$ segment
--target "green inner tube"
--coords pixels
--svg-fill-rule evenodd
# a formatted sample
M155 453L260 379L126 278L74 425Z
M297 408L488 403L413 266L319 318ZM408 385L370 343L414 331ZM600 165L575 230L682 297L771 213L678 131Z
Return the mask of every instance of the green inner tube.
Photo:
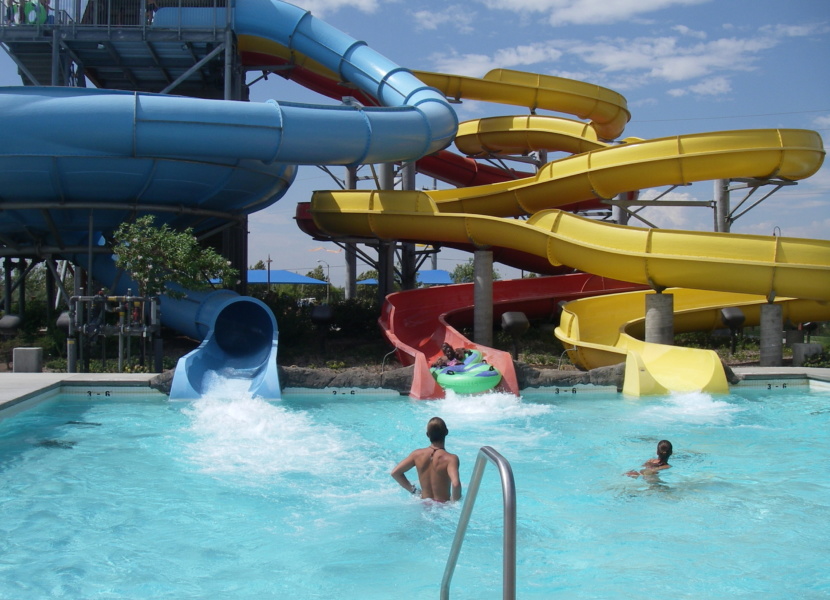
M501 373L492 366L480 360L480 353L479 360L474 362L467 362L463 364L441 368L432 368L431 372L440 386L446 389L452 390L459 394L473 394L487 391L495 387L502 379Z
M29 24L42 24L46 22L47 18L47 12L44 6L37 2L25 2L24 9L25 22Z

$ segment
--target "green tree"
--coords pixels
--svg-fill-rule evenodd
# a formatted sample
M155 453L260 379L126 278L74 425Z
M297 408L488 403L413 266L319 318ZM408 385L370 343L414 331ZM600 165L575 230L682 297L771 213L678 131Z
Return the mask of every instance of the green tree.
M461 263L456 266L451 275L454 283L473 283L475 276L474 259L470 258L466 263ZM501 278L500 274L494 269L493 270L492 277L494 281Z
M315 279L322 281L328 282L329 280L326 274L326 270L322 265L318 265L312 270L306 273L306 276Z
M160 227L154 225L155 216L149 215L138 218L133 223L122 223L114 233L114 243L113 250L116 255L116 265L128 272L138 286L138 295L149 296L164 294L178 299L185 295L183 291L168 288L169 283L176 284L186 290L203 290L212 288L210 279L219 279L224 282L235 282L238 274L237 270L231 267L230 263L212 249L200 247L190 228L178 233L165 224Z

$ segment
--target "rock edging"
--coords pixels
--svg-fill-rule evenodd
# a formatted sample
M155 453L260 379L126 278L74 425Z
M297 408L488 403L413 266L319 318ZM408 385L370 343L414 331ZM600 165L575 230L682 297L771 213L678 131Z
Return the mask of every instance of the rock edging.
M290 366L278 366L281 388L299 388L314 389L337 388L372 389L388 389L406 395L410 391L414 367L403 367L380 372L362 368L354 368L339 370ZM619 392L622 388L625 364L599 368L588 371L562 371L555 369L540 369L518 362L515 364L519 389L543 387L568 387L580 385L615 386ZM157 375L149 382L152 388L169 395L173 374L171 370Z

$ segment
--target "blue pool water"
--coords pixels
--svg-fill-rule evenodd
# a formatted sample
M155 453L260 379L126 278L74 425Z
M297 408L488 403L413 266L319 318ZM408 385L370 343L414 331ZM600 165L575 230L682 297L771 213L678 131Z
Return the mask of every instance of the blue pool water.
M61 394L0 421L0 598L333 599L436 598L462 505L431 505L414 499L396 485L387 472L415 446L426 446L425 424L435 414L449 423L448 449L459 454L465 490L479 447L489 444L512 463L518 495L518 597L523 598L830 598L830 437L830 392L791 385L752 388L721 397L698 394L630 400L608 390L539 390L520 399L498 394L421 403L387 393L289 393L277 404L250 399L226 384L196 403L169 403L165 397L124 390L107 397L100 388ZM451 588L452 599L501 598L501 488L495 468L487 468ZM651 482L621 475L654 455L656 442L665 437L674 443L673 467Z

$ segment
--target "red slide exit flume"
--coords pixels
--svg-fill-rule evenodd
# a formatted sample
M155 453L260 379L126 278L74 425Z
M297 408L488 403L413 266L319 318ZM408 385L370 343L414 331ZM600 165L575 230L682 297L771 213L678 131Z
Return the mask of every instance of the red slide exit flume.
M503 374L503 379L497 390L519 395L519 389L511 353L475 344L459 332L457 328L473 325L473 284L458 284L447 286L439 286L389 294L384 305L379 324L390 343L396 348L399 361L405 366L415 365L410 396L416 399L435 399L444 397L444 391L436 382L429 370L429 365L440 353L441 344L446 340L454 347L476 348L482 352L486 360ZM552 325L557 321L559 302L600 295L643 289L647 286L619 281L583 273L574 273L565 275L493 282L493 318L500 323L503 312L518 311L525 313L529 319L551 318Z

